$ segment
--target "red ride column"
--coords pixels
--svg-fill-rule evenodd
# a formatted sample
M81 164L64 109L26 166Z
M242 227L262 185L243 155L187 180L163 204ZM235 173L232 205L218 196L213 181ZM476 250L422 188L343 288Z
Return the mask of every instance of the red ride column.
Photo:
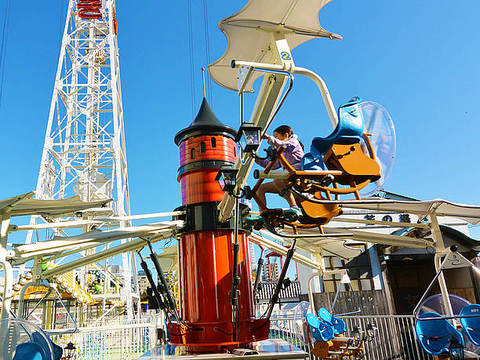
M224 194L215 178L219 168L226 165L233 165L236 157L235 130L222 124L213 113L204 98L199 113L191 125L178 133L174 139L180 150L180 165L178 179L181 185L182 207L186 212L186 228L179 241L179 274L181 318L186 322L182 325L174 323L169 325L172 344L187 345L191 352L214 352L240 344L268 338L269 325L268 321L255 319L248 250L248 239L245 231L239 231L239 275L241 279L238 318L238 331L236 341L233 340L232 310L230 300L232 284L233 244L234 238L233 221L226 223L217 223L217 207Z

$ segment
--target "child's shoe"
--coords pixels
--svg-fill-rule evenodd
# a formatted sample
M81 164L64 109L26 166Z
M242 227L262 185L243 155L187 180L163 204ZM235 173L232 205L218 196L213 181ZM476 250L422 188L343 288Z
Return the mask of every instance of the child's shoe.
M296 221L302 214L301 210L300 208L295 206L296 207L292 207L285 209L283 209L283 212L286 220L290 222Z
M265 220L262 216L258 215L254 215L253 214L249 215L244 218L244 222L248 225L252 226L255 230L259 230L263 228L265 221Z
M243 219L247 222L251 222L251 223L264 220L262 216L258 215L251 214L247 216Z

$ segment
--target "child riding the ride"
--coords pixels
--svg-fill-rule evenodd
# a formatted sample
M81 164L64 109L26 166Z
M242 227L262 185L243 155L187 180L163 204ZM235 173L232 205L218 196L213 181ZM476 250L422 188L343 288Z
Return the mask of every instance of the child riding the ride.
M286 125L282 125L275 129L272 136L265 134L262 138L267 139L268 144L277 148L284 146L283 154L286 160L296 169L300 169L302 160L304 153L303 145L298 139L297 135L293 133L292 127ZM286 199L290 207L283 210L285 216L296 217L302 215L300 208L298 207L291 190L283 191L288 181L279 179L276 179L271 182L263 183L256 192L255 200L259 208L260 214L268 210L266 204L266 193L279 194ZM265 168L271 160L265 159L256 159L256 163ZM272 169L277 169L281 167L281 163L277 160Z

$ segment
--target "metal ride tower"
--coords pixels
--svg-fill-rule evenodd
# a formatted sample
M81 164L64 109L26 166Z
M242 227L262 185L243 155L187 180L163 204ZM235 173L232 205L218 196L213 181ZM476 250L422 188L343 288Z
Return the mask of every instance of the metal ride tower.
M114 199L109 208L81 214L84 220L98 215L118 216L121 227L129 225L127 221L122 221L122 217L130 215L130 209L126 154L117 37L117 25L115 11L115 0L69 0L67 15L62 42L36 190L36 199L60 199L77 195L84 201L91 201L108 198ZM125 253L118 260L108 259L104 263L82 268L79 274L80 283L85 287L88 270L96 270L104 273L103 290L95 296L104 303L109 299L121 299L126 304L129 317L133 312L132 299L138 298L137 281L133 282L134 289L132 289L132 276L136 280L135 264L131 253ZM117 280L111 270L113 263L122 265L123 273ZM122 291L109 289L112 281L122 283ZM41 217L37 216L31 218L32 225L44 221ZM27 236L26 243L31 243L34 232L30 231ZM63 229L54 229L54 235L64 235ZM91 227L84 227L83 232L93 230Z

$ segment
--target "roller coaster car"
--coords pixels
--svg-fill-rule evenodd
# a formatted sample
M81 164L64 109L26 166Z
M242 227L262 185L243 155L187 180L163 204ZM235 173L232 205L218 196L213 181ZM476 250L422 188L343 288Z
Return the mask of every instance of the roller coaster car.
M270 157L271 161L264 171L258 171L253 175L259 179L253 190L254 194L257 188L265 178L277 178L287 180L287 186L295 195L303 214L297 223L286 223L293 226L304 227L322 225L327 223L334 217L342 214L342 210L335 204L317 203L318 200L332 200L332 193L337 201L341 195L353 194L356 199L360 199L359 191L371 183L381 179L381 170L376 158L374 149L369 139L369 135L364 133L365 126L359 99L355 98L341 106L338 112L338 123L332 134L325 138L317 137L313 139L310 152L305 155L302 161L302 170L296 170L284 157L282 148L277 149L276 153ZM269 173L278 160L286 171ZM271 220L275 220L275 215L271 219L268 211L265 215Z

